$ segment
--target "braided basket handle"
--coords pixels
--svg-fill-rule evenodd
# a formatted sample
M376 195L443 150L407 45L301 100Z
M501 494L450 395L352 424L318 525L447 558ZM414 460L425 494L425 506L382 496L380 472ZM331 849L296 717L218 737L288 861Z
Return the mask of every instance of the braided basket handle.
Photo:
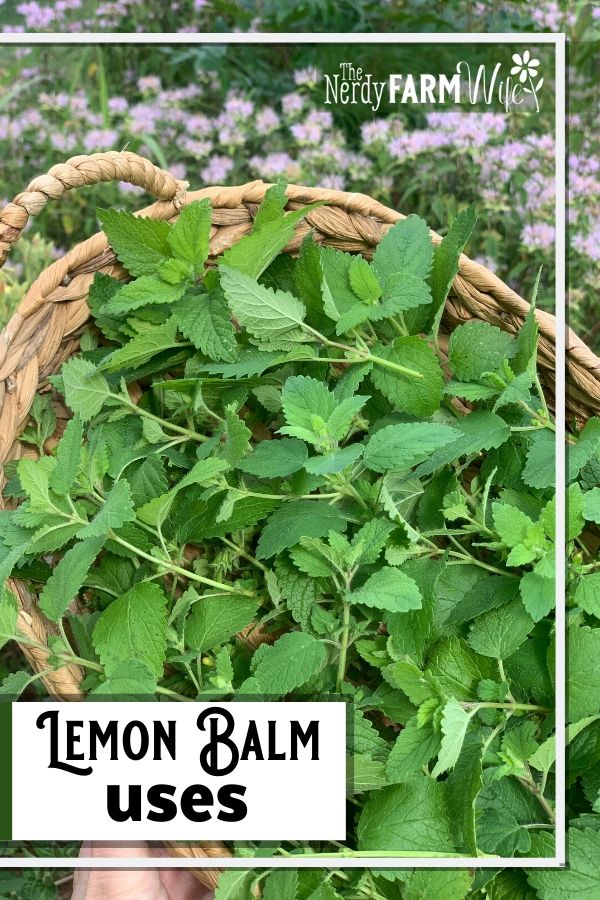
M17 195L13 201L0 211L0 268L6 262L12 245L18 241L30 217L41 212L49 200L58 200L68 191L74 188L112 181L123 181L142 188L160 200L173 202L176 206L180 206L188 184L156 166L147 159L128 151L109 151L101 153L71 157L66 163L53 166L47 173L34 179L25 191Z

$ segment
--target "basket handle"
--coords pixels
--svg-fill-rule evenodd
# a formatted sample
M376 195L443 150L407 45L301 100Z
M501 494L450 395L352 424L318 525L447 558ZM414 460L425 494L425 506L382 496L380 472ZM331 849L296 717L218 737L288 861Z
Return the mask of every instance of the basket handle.
M74 188L106 182L123 181L142 188L162 201L172 201L177 206L181 206L188 183L177 179L172 175L156 166L147 159L129 151L109 151L101 153L71 157L66 163L53 166L47 173L34 179L25 191L17 195L14 200L0 211L0 268L5 264L12 245L17 242L30 217L39 214L49 200L58 200L68 191Z

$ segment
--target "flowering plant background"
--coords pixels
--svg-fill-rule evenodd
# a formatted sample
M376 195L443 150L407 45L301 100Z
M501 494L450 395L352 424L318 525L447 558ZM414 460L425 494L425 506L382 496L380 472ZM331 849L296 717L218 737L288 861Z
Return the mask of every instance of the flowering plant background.
M71 155L125 147L143 153L196 187L204 183L234 184L259 177L366 192L406 213L417 212L442 232L462 205L477 201L480 220L468 253L494 270L523 296L528 297L538 269L543 266L540 305L552 308L554 291L554 114L451 111L422 112L411 104L390 115L323 106L321 83L335 48L287 45L269 47L200 45L4 47L0 63L0 200L9 200L32 176ZM158 18L136 0L119 0L92 7L84 0L60 0L54 3L0 1L0 24L5 32L101 29L120 31L274 30L332 30L344 23L361 31L568 30L570 38L569 193L571 326L597 350L600 345L597 293L600 285L600 164L593 118L597 103L593 56L600 11L585 3L529 5L503 2L447 3L435 14L424 3L345 1L336 4L245 2L235 9L219 0L181 0L165 6ZM26 281L51 257L96 230L95 206L114 204L129 208L140 207L136 189L124 185L70 197L50 210L32 227L40 237L37 254L18 248L5 275L0 275L6 310L17 301ZM527 72L536 82L547 73L525 39L512 56L513 77L520 80ZM553 85L546 78L544 90L552 93ZM393 60L403 60L400 47Z
M369 114L361 119L322 106L318 90L321 73L328 68L328 48L276 47L176 46L4 46L0 55L0 204L12 198L35 175L73 154L127 148L143 153L191 184L233 184L260 177L366 192L405 213L417 212L441 232L461 207L476 200L480 219L468 251L528 298L539 267L544 266L539 304L552 309L554 293L554 144L552 115L505 115L494 112L419 112L410 106L389 116ZM546 75L528 46L527 31L566 31L569 37L569 324L599 353L600 349L600 169L597 126L598 80L595 74L600 10L585 2L457 2L432 5L424 0L243 0L235 4L221 0L174 0L151 8L140 0L57 0L53 2L0 0L0 28L6 32L150 31L382 31L386 32L523 31L524 39L512 64L535 78ZM0 325L4 322L33 278L54 258L98 228L94 207L116 205L135 210L142 204L136 189L120 184L74 194L43 212L0 273ZM0 872L0 896L48 898L71 896L68 873L31 868L20 873ZM42 856L76 853L78 845L31 845L0 848L0 853ZM492 896L533 896L523 874L515 869ZM0 659L0 678L13 669L7 652ZM476 896L487 896L483 877Z

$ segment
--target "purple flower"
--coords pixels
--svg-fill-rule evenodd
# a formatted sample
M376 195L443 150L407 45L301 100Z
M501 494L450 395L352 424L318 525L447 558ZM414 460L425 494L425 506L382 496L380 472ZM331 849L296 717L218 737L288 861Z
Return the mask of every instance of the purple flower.
M109 98L108 103L108 107L111 112L115 114L123 114L127 112L128 108L128 103L125 97L118 96L113 97Z
M577 252L586 256L596 263L600 261L600 220L596 219L592 224L591 230L588 225L585 234L581 233L575 234L571 242L573 247Z
M295 93L288 93L282 97L282 109L285 115L292 115L303 110L305 101L301 94Z
M139 79L137 83L138 89L142 92L160 92L161 84L160 78L156 76L147 76Z
M501 135L506 129L506 119L502 114L450 111L432 112L427 115L427 122L430 128L439 129L448 136L447 144L470 150L476 147L480 147L489 143L492 137Z
M569 17L565 16L563 21L563 14L557 2L546 2L536 6L532 6L529 11L532 20L542 28L555 32L562 31L563 22L569 22Z
M209 141L201 141L192 139L187 136L183 136L180 141L180 145L183 151L192 157L199 159L206 157L213 149L213 144Z
M180 180L186 180L186 168L184 164L180 162L172 163L169 167L169 172L176 178Z
M362 141L365 146L370 146L380 141L385 141L388 136L390 128L390 121L383 119L377 119L363 123L361 127L361 133Z
M196 114L186 117L185 123L187 131L199 136L207 136L212 130L212 126L208 117L202 114Z
M411 157L438 149L451 143L449 137L446 133L440 131L426 130L418 130L416 131L407 133L394 138L389 143L388 149L391 156L401 160L406 157Z
M255 125L256 131L260 134L267 134L278 128L280 121L275 111L271 107L266 107L257 114L255 121Z
M118 186L120 191L124 193L131 193L135 195L140 195L144 193L144 189L136 185L131 184L128 182L119 182Z
M23 112L20 117L22 128L33 128L40 129L43 124L43 119L38 109L28 109Z
M70 98L69 105L71 112L77 115L82 115L86 113L88 108L88 102L86 97L81 93L79 93L74 95Z
M330 128L333 124L333 115L328 111L314 110L309 113L307 120L308 123L317 125L325 129Z
M33 31L45 29L49 27L55 18L55 13L53 9L41 5L33 0L29 2L21 3L16 8L17 12L26 18L26 28Z
M306 121L293 124L290 128L291 133L298 142L302 144L316 144L320 142L322 134L322 130L318 124L309 122L307 119Z
M119 140L119 136L117 131L110 129L93 129L84 136L84 146L87 151L104 150L115 146Z
M553 248L555 237L555 230L554 225L543 222L532 223L525 225L521 232L521 242L531 249L549 250Z
M132 133L136 134L149 133L155 129L157 122L160 118L161 112L159 108L153 104L145 104L141 103L133 106L130 110L131 121L129 126Z
M301 171L299 164L295 161L286 152L276 152L265 155L265 157L253 156L249 161L250 168L259 175L268 179L275 179L280 175L284 175L291 180L299 178Z
M308 86L314 86L319 79L321 74L317 68L313 66L308 66L307 68L295 71L293 76L295 84L299 86L307 85Z
M345 190L345 181L344 177L340 175L330 174L330 175L321 176L320 183L324 188L335 190Z
M207 166L201 170L201 177L205 183L218 185L226 180L228 175L233 168L233 161L227 157L218 155L210 158Z
M63 153L70 152L77 146L78 140L74 134L70 133L65 133L61 131L52 131L50 134L49 139L51 146L58 151Z
M225 103L225 112L237 119L246 119L250 117L254 110L254 104L250 101L241 97L230 95Z

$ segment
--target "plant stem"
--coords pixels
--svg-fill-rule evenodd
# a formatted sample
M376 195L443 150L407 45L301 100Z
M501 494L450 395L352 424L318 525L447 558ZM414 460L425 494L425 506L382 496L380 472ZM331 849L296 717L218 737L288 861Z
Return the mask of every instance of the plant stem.
M556 432L556 428L553 423L551 423L549 419L539 414L534 410L524 401L520 399L519 405L526 411L530 414L533 419L541 423L544 427L548 428L554 432Z
M158 685L156 689L156 692L172 698L179 701L184 702L195 702L194 698L186 696L165 687Z
M310 500L331 499L339 498L339 492L324 494L312 494L296 495L296 496L289 494L272 494L256 492L244 489L236 488L231 488L229 489L245 496L252 496L264 499L291 500L306 499Z
M527 778L517 778L530 792L537 799L552 825L555 825L556 821L555 811L543 795L532 774L526 762L525 766L527 773Z
M423 374L414 370L388 360L369 353L364 361L368 361L387 369L414 378L420 379L424 378Z
M423 374L419 372L370 353L356 348L349 345L329 340L323 335L311 329L319 341L320 341L326 346L336 348L355 355L349 359L341 360L339 362L372 362L372 363L412 378L423 379Z
M117 397L123 404L127 406L140 415L159 424L164 429L169 429L178 433L186 436L193 440L200 442L205 442L209 438L192 430L168 421L154 414L119 395L112 395Z
M63 654L59 654L59 658L63 659L67 663L71 663L78 664L86 668L91 669L100 673L104 673L104 670L102 666L94 662L70 653Z
M456 565L465 564L469 564L476 565L495 574L512 577L519 578L520 576L516 574L501 570L493 566L487 564L479 560L475 557L466 554L462 554L455 551L447 551L448 555L460 558L460 561L457 560ZM437 548L438 552L442 553L444 552L441 548Z
M546 714L553 712L553 710L542 706L530 704L524 704L513 702L498 703L494 702L464 701L460 705L467 709L475 708L505 709L513 711L518 710L534 712L534 711Z
M343 601L343 627L337 675L336 689L340 694L345 675L349 637L350 621L350 603L347 601Z
M233 550L240 556L245 559L260 570L265 574L268 574L270 570L262 563L249 553L229 539L223 536L219 539Z
M232 585L221 583L197 574L192 570L188 570L176 565L170 561L162 560L147 553L123 539L111 531L110 538L134 554L143 558L150 562L157 567L165 569L183 576L188 579L192 580L228 593L238 594L249 597L255 597L256 593L239 589Z
M368 506L358 492L346 477L345 477L340 473L336 475L325 478L333 485L338 485L344 494L353 498L360 505L363 510L368 511Z

